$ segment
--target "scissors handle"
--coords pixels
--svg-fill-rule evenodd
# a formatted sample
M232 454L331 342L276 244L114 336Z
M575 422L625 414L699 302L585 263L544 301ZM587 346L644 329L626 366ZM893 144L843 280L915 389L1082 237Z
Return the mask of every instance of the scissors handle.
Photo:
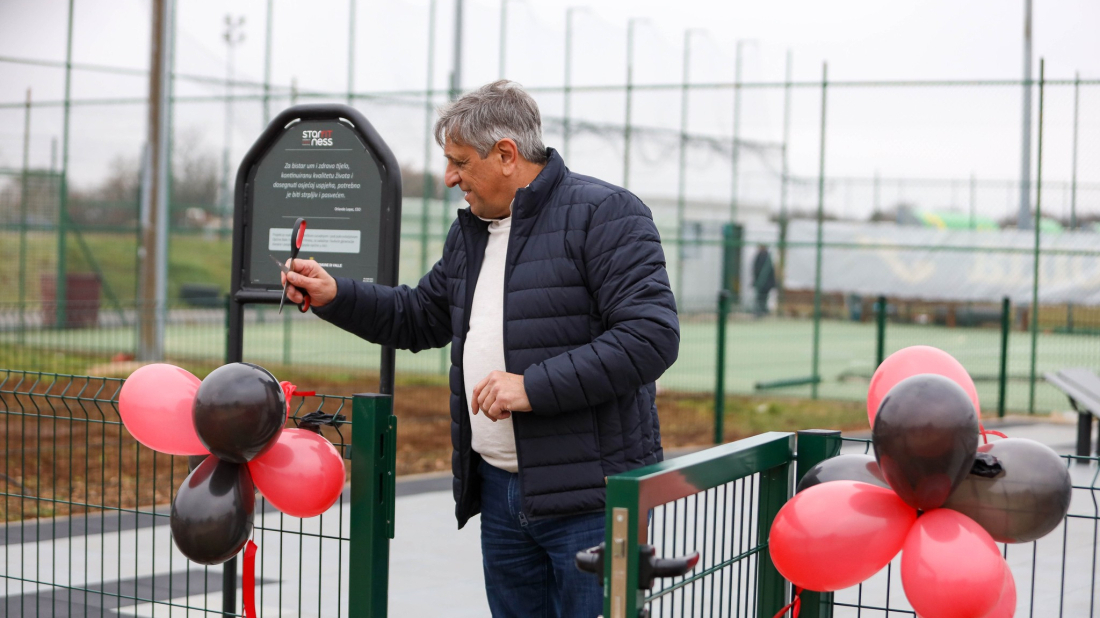
M291 242L291 259L297 257L303 243L305 231L306 231L307 223L305 218L297 218L293 227Z
M304 236L307 226L307 222L305 218L297 218L293 227L291 241L291 254L290 258L291 262L290 266L293 267L293 261L297 256L303 244ZM308 311L310 304L310 297L306 291L296 287L303 296L303 302L298 304L299 311L303 313Z

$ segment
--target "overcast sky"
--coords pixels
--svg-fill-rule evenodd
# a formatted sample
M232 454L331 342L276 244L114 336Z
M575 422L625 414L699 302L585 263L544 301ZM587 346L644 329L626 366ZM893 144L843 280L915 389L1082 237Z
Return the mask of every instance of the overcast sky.
M692 40L691 82L732 82L736 47L742 40L744 80L782 82L787 51L791 50L795 81L820 81L822 61L828 60L830 80L1019 79L1022 75L1024 0L924 0L920 2L883 2L879 0L666 1L648 0L509 0L505 75L533 88L563 83L566 7L586 6L574 14L573 82L577 85L623 84L626 76L626 23L636 17L635 83L672 84L681 82L684 29L702 29ZM830 91L826 175L1014 179L1019 174L1021 88L988 86L963 88L839 88ZM271 82L310 91L344 92L348 85L348 0L274 0ZM422 89L427 85L428 0L357 0L354 87L359 92ZM183 0L177 10L176 72L222 77L226 69L226 47L221 38L226 12L245 16L245 39L236 53L236 73L241 79L263 80L266 1ZM1046 58L1047 79L1100 78L1100 3L1093 0L1035 0L1034 59ZM145 0L76 0L73 59L77 62L147 69L151 5ZM74 107L70 163L74 183L95 183L114 156L136 156L145 133L144 105ZM0 0L0 56L64 61L67 5L64 0ZM495 0L466 0L462 84L471 88L497 78L501 4ZM424 156L424 111L414 107L360 103L404 164L421 166ZM816 175L820 130L820 90L804 88L794 91L789 159L795 174ZM1070 178L1073 88L1061 87L1048 91L1044 176ZM641 193L672 195L676 189L676 149L659 140L641 143L633 157L630 187ZM30 87L37 101L56 101L63 96L64 71L0 62L0 103L20 102ZM777 146L782 136L782 90L744 90L741 137ZM1082 180L1100 181L1100 85L1081 89L1079 175ZM219 155L223 146L223 103L178 104L174 128ZM604 134L576 137L570 166L622 183L621 144ZM688 131L716 135L732 134L732 90L692 92ZM74 98L144 98L148 92L145 78L76 71L73 76ZM729 161L692 151L689 193L715 199L730 192ZM633 119L644 126L677 128L680 121L680 92L638 92ZM434 86L446 86L453 53L454 0L437 1ZM51 139L61 136L61 111L53 107L36 109L32 121L31 164L49 165ZM624 96L618 93L575 95L572 112L581 118L613 124L623 122ZM0 168L21 164L23 110L0 108ZM262 106L248 102L235 105L232 147L234 165L263 127ZM178 81L179 96L219 96L225 88ZM746 173L766 174L780 158L766 148L757 163L745 162ZM537 95L546 117L562 115L562 94ZM1011 207L1006 198L998 198L997 210ZM546 142L556 146L561 137L548 134ZM741 190L753 192L748 177Z

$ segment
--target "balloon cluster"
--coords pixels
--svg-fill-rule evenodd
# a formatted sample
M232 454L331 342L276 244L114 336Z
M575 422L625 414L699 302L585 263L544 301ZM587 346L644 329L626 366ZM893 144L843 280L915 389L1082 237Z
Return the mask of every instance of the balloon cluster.
M170 524L176 547L193 562L210 565L221 564L237 554L252 534L256 489L281 512L298 517L315 517L333 505L342 491L345 477L343 460L332 444L318 434L304 429L284 428L289 416L287 383L280 384L267 369L248 363L233 363L217 368L202 381L184 369L166 364L150 364L137 369L125 382L119 396L120 418L135 439L154 450L173 455L206 456L182 483L172 504Z
M779 512L770 531L770 553L777 570L798 587L826 593L856 585L878 572L901 551L901 578L908 600L920 618L1012 618L1016 608L1015 581L996 544L1034 541L1056 528L1068 511L1072 489L1067 467L1052 449L1028 439L1005 439L979 445L980 429L977 390L963 367L948 353L926 346L915 346L898 351L885 360L872 377L867 403L875 455L838 455L811 469L800 482L797 494Z

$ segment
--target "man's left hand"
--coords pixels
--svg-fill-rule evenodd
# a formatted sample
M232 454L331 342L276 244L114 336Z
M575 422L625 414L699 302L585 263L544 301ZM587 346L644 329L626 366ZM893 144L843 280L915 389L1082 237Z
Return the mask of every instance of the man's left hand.
M532 410L523 383L523 376L499 371L493 371L473 389L473 401L471 406L473 413L484 412L487 417L494 421L510 417L512 412L524 412Z

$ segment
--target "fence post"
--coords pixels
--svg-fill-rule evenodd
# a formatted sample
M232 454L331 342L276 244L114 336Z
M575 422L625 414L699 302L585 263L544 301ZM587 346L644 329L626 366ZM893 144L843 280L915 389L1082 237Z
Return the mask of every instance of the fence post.
M818 186L818 199L816 221L814 307L813 313L812 366L811 376L816 379L811 383L811 398L817 400L818 394L820 347L821 297L823 232L825 179L824 181L826 146L826 119L827 87L828 83L827 74L827 62L823 66L821 89L821 117Z
M714 444L722 444L724 436L725 379L726 337L726 326L732 300L732 293L728 290L722 290L719 295L717 334L716 373L715 399Z
M392 413L392 396L371 393L354 395L352 412L351 511L349 563L349 581L354 584L349 587L348 614L350 618L385 618L387 614L388 594L389 542L394 536L396 418Z
M879 296L876 302L876 361L875 365L876 369L881 365L885 357L885 340L886 318L887 301L885 296Z
M839 455L841 447L841 432L833 430L803 430L797 432L796 483L800 481L810 469L822 461ZM802 595L801 618L831 618L833 614L833 594L808 591L803 591Z
M605 539L611 539L605 555L603 579L604 583L604 597L603 616L610 618L634 618L644 606L644 591L638 590L639 566L639 544L647 542L647 527L640 523L641 514L639 510L639 487L636 479L626 479L613 476L608 479L606 506Z
M1007 362L1009 350L1009 336L1011 324L1011 303L1010 298L1006 296L1002 301L1000 362L998 382L998 417L1002 419L1005 415L1007 375Z
M1038 331L1040 315L1039 298L1039 284L1041 249L1040 241L1041 237L1043 152L1044 110L1044 88L1045 82L1044 59L1040 57L1039 70L1039 80L1037 150L1036 199L1035 205L1034 228L1033 276L1032 285L1031 318L1030 325L1031 341L1028 414L1035 414L1035 402Z
M762 471L760 475L760 490L757 515L758 529L757 545L765 545L770 535L770 530L774 519L791 494L793 489L790 483L790 461L786 464ZM762 550L758 555L757 580L757 618L773 618L782 607L787 604L788 583L774 566L768 550Z

